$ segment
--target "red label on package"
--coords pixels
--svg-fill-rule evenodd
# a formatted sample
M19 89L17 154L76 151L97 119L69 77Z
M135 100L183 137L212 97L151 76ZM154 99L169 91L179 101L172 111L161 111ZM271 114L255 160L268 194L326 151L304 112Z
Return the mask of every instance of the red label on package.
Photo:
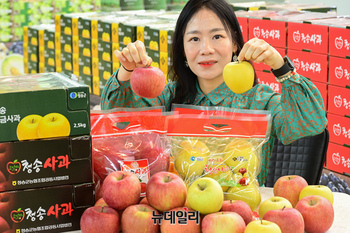
M328 52L328 26L322 25L317 25L304 23L288 22L288 36L287 40L289 49L302 50L306 50L314 53L318 53L327 54Z
M292 60L295 66L295 68L297 72L305 77L309 78L313 81L324 82L322 83L327 83L328 79L328 60L327 55L323 54L319 54L307 52L299 51L288 49L287 52L288 57Z
M341 58L332 56L329 56L329 84L345 87L347 86L350 87L350 59Z
M141 185L141 194L142 198L144 195L145 197L146 185L150 179L149 164L147 159L142 159L140 160L126 160L120 161L121 170L124 171L132 172L133 173L139 178Z
M343 58L350 57L350 29L346 28L331 27L330 25L329 30L329 55L343 57Z
M333 142L342 145L346 145L350 146L350 118L336 115L329 113L327 114L330 143L331 142Z
M278 81L277 83L275 76L271 73L258 71L256 72L259 82L259 83L264 84L271 87L275 92L282 93L281 90L281 85Z
M327 169L340 173L346 173L350 174L350 148L332 143L329 143L327 153L326 161L326 165Z
M248 18L246 17L237 17L238 22L239 22L242 34L243 35L243 39L245 42L248 41Z
M261 39L265 40L266 42L275 47L284 48L286 48L286 22L282 21L269 20L261 19L254 19L250 18L249 21L249 38L251 39L255 37Z
M344 115L350 116L350 89L342 87L332 86L334 85L328 85L328 109L329 113L332 113L337 115L346 116Z

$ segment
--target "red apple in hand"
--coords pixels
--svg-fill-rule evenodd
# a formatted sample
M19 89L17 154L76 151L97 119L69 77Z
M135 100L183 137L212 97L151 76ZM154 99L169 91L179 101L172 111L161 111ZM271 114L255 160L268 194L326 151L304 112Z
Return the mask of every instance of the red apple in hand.
M124 171L116 171L109 174L105 179L103 183L103 195L102 193L103 198L108 205L109 206L117 210L122 210L126 208L131 205L138 203L140 199L141 189L140 181L136 175L130 172Z
M185 184L183 180L178 176L172 173L168 172L158 172L152 176L148 182L146 189L146 196L149 204L156 209L160 211L166 211L178 207L183 207L186 201L187 189Z
M268 220L268 221L276 223L280 228L283 233L304 233L304 222L303 218L301 214L297 209L293 208L283 208L281 209L270 210L263 216L263 220Z
M152 207L148 205L142 204L138 204L136 205L132 205L126 208L123 213L122 216L121 221L123 226L123 230L122 228L123 233L158 233L159 231L159 226L157 221L156 225L153 218L152 220L153 214L153 213L157 215L159 214L157 210Z
M225 200L220 211L224 211L235 212L239 214L243 219L246 225L253 220L252 212L250 206L245 202L241 200Z
M301 199L297 204L295 208L300 212L303 217L305 225L305 231L309 233L314 233L325 232L332 226L334 219L334 211L333 206L328 199L324 197L316 195L310 195L312 196L307 196Z
M119 233L119 216L117 211L110 207L106 206L92 206L94 207L90 207L84 211L82 215L80 220L80 224L81 232L84 233L97 233L106 232L115 233Z
M150 66L148 67L141 67L137 68L133 71L131 75L130 82L131 88L135 94L141 97L148 98L155 98L161 94L164 89L165 85L165 76L163 72L158 68Z
M274 196L284 197L285 198L291 203L294 208L299 200L299 197L300 193L304 187L308 186L308 184L306 180L302 177L297 175L287 175L279 178L275 183L273 188Z

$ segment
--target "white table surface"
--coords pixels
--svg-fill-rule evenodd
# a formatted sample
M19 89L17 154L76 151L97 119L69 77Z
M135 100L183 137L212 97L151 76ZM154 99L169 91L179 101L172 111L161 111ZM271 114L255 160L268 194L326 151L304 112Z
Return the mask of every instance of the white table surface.
M350 233L350 223L349 219L350 215L350 195L342 193L336 192L334 192L334 202L333 204L335 216L334 221L332 227L325 233ZM260 189L262 200L263 201L273 196L273 188L261 187ZM81 233L81 231L71 231L68 233Z

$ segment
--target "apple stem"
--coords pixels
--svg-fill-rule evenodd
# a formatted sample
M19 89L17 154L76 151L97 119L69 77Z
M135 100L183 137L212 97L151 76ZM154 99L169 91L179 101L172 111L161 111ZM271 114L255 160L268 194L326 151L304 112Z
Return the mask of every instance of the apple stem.
M285 205L282 209L282 212L286 207Z
M263 224L262 218L261 217L260 219L262 226Z
M198 184L199 189L202 191L206 188L199 185L201 184Z

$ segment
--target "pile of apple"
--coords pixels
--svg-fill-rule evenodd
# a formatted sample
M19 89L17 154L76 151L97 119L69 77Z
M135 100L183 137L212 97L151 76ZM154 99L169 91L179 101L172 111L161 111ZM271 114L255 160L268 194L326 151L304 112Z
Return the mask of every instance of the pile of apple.
M155 233L161 232L171 233L175 232L198 233L226 232L235 233L257 233L261 232L278 233L307 233L325 232L331 227L334 220L333 193L327 186L319 185L308 185L305 179L297 175L285 176L278 179L273 188L274 196L262 202L257 210L261 219L254 218L250 206L242 200L225 200L222 188L216 180L209 177L202 177L196 180L187 188L185 183L181 177L171 172L159 172L153 175L147 184L146 191L146 197L140 199L141 189L141 183L135 174L125 171L114 171L107 176L103 184L103 194L93 207L88 208L82 215L80 223L82 233L107 232L140 233L138 232Z

